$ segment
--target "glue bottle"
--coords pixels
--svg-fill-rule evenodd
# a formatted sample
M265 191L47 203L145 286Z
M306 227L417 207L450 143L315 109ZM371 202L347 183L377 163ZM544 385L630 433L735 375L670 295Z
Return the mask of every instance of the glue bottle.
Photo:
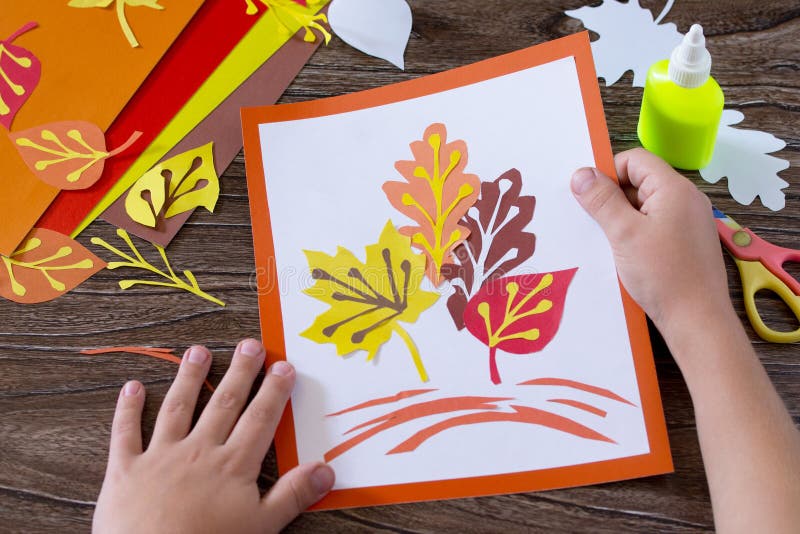
M710 76L711 58L705 47L705 39L701 25L694 24L678 46L673 51L669 60L662 60L652 65L647 74L638 126L638 135L643 147L660 156L674 167L687 170L696 170L707 166L711 160L724 102L724 96L717 82Z

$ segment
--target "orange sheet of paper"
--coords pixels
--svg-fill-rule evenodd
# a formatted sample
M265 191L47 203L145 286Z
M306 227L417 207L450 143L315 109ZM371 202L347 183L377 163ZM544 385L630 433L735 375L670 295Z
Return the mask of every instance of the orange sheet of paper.
M0 21L0 39L4 39L26 23L36 21L38 26L17 38L14 44L30 51L41 62L42 71L39 83L17 114L11 126L11 131L17 131L57 121L78 120L90 122L106 130L202 4L202 0L166 0L162 2L163 10L132 6L126 6L126 19L141 46L135 48L131 46L122 31L114 7L82 9L67 6L67 0L38 0L34 2L8 2L3 5ZM28 168L9 138L9 131L0 126L0 254L11 254L56 196L59 190L37 179Z
M352 121L374 110L373 121L390 107L393 113L424 114L413 107L417 101L449 92L456 93L475 85L568 59L573 59L590 145L596 167L612 177L616 173L588 36L585 32L453 70L368 91L309 102L244 109L242 115L248 181L258 277L259 299L262 335L268 342L268 363L294 358L299 336L294 336L297 314L286 316L287 310L298 310L297 301L272 278L285 266L280 258L298 254L280 241L281 203L289 189L275 185L283 176L270 173L293 172L286 167L268 167L270 143L279 124L300 123L325 118L333 125L339 114L348 118L341 127L341 135L361 139L363 124L348 131ZM616 311L626 323L620 331L626 334L631 360L647 445L641 453L545 468L437 479L420 475L413 478L385 469L384 477L393 476L411 482L357 482L337 488L312 508L326 509L531 491L612 481L669 472L673 470L645 315L620 284L620 309ZM388 452L386 456L409 453L428 439L454 426L493 422L540 425L604 443L611 439L546 411L512 404L501 411L496 403L513 399L491 395L450 397L417 402L346 430L345 440L324 455L335 462L356 446L379 433L419 417L467 410L479 412L458 416L423 430ZM304 415L316 409L296 395L289 403L278 428L275 440L280 474L284 474L300 462L300 440L296 432L318 415ZM630 408L634 404L612 391L577 381L560 378L540 377L511 387L562 387L561 396L573 391L586 392ZM332 406L338 415L370 406L394 402L421 393L417 390L370 390L384 395L347 409L348 403ZM301 394L310 394L315 406L322 406L332 395L337 385L327 386L315 375L312 388L302 389ZM554 397L549 404L567 406L604 418L607 412L584 402ZM362 183L379 188L385 178L380 171L373 176L352 172L361 177L347 184ZM382 447L365 451L360 458L380 466L388 465L380 462ZM430 387L451 386L452 376L431 373ZM317 175L298 169L297 184ZM347 374L332 366L325 370L340 379ZM338 465L358 471L355 461ZM359 366L349 370L372 377ZM433 447L428 460L442 451ZM538 444L532 441L530 451L535 455ZM344 210L348 217L364 214ZM350 154L344 154L342 161L351 161ZM416 324L432 320L423 316ZM304 365L301 356L292 361ZM513 396L525 394L516 388ZM507 117L496 118L503 125ZM403 465L423 465L409 461ZM286 150L273 145L272 150ZM500 431L495 427L484 432ZM420 110L431 109L420 104Z

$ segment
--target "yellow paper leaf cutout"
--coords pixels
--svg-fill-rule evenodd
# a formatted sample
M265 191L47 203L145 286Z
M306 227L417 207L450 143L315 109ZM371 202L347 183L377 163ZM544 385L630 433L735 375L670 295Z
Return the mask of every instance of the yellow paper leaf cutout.
M169 218L202 206L212 213L219 197L220 187L213 159L213 142L206 145L183 153L159 164L143 175L130 189L125 200L126 211L133 221L149 227L156 227L159 218Z
M158 252L167 271L165 272L149 263L138 250L125 230L118 229L117 234L127 245L133 255L124 252L111 245L101 238L93 237L90 241L96 245L101 246L124 260L108 263L107 268L111 270L125 267L144 270L164 278L169 281L165 282L151 280L127 279L119 282L120 289L126 290L137 285L145 285L180 289L191 293L197 296L224 307L225 303L200 289L198 282L192 272L186 269L182 272L185 280L176 274L167 257L164 248L158 245L153 245Z
M29 304L45 302L56 298L76 287L105 266L103 262L79 243L62 234L51 230L35 228L26 238L17 250L9 256L0 256L0 296L19 303Z
M332 37L330 33L321 23L328 24L328 18L323 12L315 14L312 10L327 3L327 0L307 0L305 7L293 0L259 0L268 10L265 16L274 16L286 31L298 25L305 30L304 41L309 42L315 42L316 38L313 30L318 30L323 36L327 45ZM258 13L258 8L253 0L246 0L246 14L251 15Z
M135 48L140 46L126 17L125 9L126 4L132 7L147 7L158 10L163 10L165 7L158 4L158 0L70 0L67 6L78 8L108 8L115 2L117 17L123 33L131 47Z
M318 343L332 343L336 345L338 355L343 356L358 350L367 350L369 360L373 359L381 346L397 333L407 346L422 381L427 381L428 377L418 351L412 339L399 322L411 323L416 322L421 313L437 301L439 294L419 289L425 274L425 257L413 252L410 238L399 233L390 220L385 226L377 243L366 247L366 262L362 263L347 249L340 246L334 256L315 251L305 251L315 285L305 290L306 294L330 305L330 309L319 315L308 329L300 334Z

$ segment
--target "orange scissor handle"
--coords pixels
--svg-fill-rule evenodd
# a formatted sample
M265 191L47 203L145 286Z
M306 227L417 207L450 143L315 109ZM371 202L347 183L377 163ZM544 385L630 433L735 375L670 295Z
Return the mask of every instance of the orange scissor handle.
M735 259L741 276L744 296L745 310L754 329L761 338L767 341L777 343L792 343L800 341L800 328L789 332L781 332L771 329L765 324L756 307L755 296L759 290L768 290L773 292L781 298L800 322L800 296L796 295L792 290L760 262Z

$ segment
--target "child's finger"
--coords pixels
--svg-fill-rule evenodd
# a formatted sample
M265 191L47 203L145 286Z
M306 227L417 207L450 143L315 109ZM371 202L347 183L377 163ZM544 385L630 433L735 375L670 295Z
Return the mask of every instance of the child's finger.
M119 395L112 424L109 452L109 465L114 464L124 463L134 456L142 453L141 417L145 398L143 385L137 381L129 381L123 387Z
M596 169L588 168L582 168L574 173L571 183L572 190L581 206L596 220L612 243L624 238L635 225L639 224L641 215L631 204L619 185Z
M672 181L685 179L663 160L654 154L642 148L636 148L618 154L615 158L615 167L621 183L628 183L637 189L639 205L643 204L655 191Z
M263 365L265 352L262 344L255 340L250 339L240 342L235 351L229 368L200 417L192 433L205 440L220 444L226 441L244 406L253 383Z
M287 362L279 361L271 366L257 394L245 410L232 432L226 444L241 459L245 472L252 473L254 478L257 476L259 468L268 450L277 426L293 388L295 380L294 368Z
M335 479L334 470L326 464L321 463L305 464L296 467L281 477L263 498L263 509L266 515L265 521L277 530L281 530L300 514L327 494L333 486Z
M199 393L210 367L211 353L203 346L193 346L188 349L182 359L177 375L164 400L158 414L152 440L154 444L164 442L177 441L185 438L189 431L193 414L197 403Z

